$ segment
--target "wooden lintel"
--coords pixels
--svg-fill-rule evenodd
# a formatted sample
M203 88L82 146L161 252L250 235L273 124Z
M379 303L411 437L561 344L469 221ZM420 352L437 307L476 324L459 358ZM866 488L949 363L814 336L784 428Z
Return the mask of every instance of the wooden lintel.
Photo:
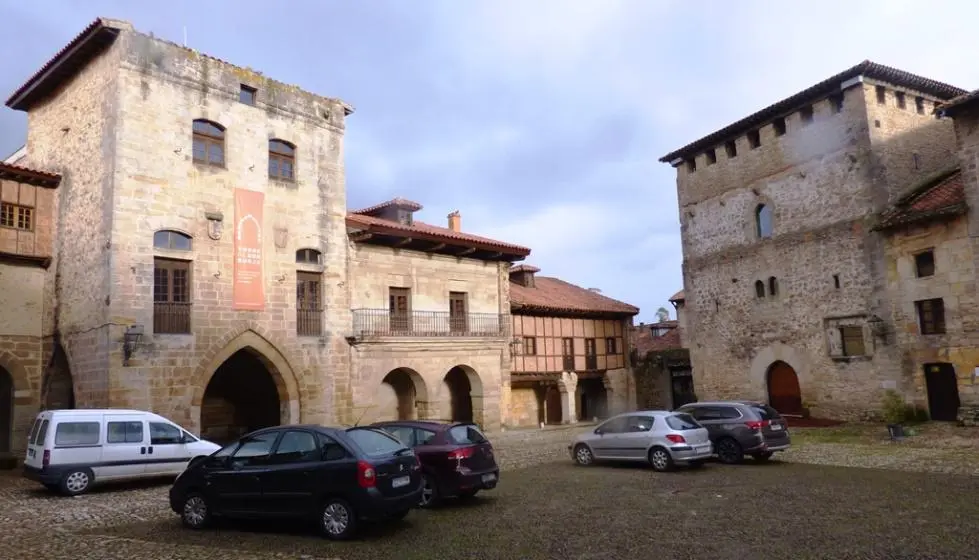
M368 232L360 232L354 233L350 235L350 239L355 242L359 242L368 240L373 237L373 233Z
M476 251L476 249L472 247L463 250L456 255L461 256L463 256L471 254Z
M504 254L501 252L497 252L489 255L490 260L491 259L499 258Z
M426 249L427 252L433 252L441 250L445 248L446 244L444 243L438 243Z
M401 240L395 243L394 247L402 247L411 243L413 239L409 237Z

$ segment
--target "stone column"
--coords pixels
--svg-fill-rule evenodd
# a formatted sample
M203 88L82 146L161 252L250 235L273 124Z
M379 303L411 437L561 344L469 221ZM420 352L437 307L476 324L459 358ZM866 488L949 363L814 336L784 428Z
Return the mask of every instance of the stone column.
M415 412L417 420L422 420L433 419L438 409L438 403L433 401L415 400Z
M573 372L562 372L558 387L561 394L562 418L562 423L567 424L573 424L577 423L576 402L577 375Z

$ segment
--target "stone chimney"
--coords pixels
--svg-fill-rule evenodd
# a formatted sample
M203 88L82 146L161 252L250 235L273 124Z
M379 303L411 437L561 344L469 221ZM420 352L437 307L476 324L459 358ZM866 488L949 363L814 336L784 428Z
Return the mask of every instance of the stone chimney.
M519 266L512 267L509 272L510 281L525 287L531 288L535 288L535 281L534 274L540 270L539 268L529 265L517 265Z
M455 232L461 232L461 213L457 210L447 215L448 221L448 228Z

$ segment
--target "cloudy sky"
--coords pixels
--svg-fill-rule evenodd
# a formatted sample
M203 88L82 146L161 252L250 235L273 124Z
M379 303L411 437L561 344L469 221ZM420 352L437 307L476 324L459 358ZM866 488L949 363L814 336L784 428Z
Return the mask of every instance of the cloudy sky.
M735 3L652 0L375 0L345 1L169 0L165 2L42 0L0 0L0 91L4 98L98 15L127 19L139 30L181 42L186 31L189 46L320 94L342 98L358 109L348 122L346 158L349 206L362 207L399 195L424 204L418 219L442 225L448 211L461 210L464 230L530 246L534 250L528 261L543 271L641 307L640 320L649 320L683 284L674 170L656 160L667 152L867 58L969 89L979 87L979 64L969 61L979 45L974 29L979 3L893 0L823 0L817 3L749 0ZM0 109L0 158L19 147L24 137L25 115Z

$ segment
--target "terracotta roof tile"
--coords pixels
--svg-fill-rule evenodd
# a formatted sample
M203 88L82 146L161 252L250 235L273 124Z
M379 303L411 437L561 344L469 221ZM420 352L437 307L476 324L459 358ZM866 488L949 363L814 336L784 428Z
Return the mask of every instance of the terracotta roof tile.
M369 228L374 227L402 232L408 237L413 231L449 241L455 241L473 243L524 256L529 255L531 250L525 247L467 233L457 232L447 228L431 225L423 222L415 221L410 226L393 221L358 213L348 213L346 220L348 226L356 227L360 226Z
M60 184L62 177L58 174L41 171L16 165L0 162L0 179L7 179L44 187L56 187Z
M641 357L652 351L659 351L682 348L679 330L675 328L660 336L654 336L652 332L651 325L646 325L639 327L634 327L632 335L632 345Z
M419 203L398 197L367 208L351 212L351 213L369 215L386 208L394 206L407 209L413 212L421 210L424 207Z
M958 96L936 107L934 113L941 113L951 117L966 109L979 99L979 89Z
M672 302L685 301L684 291L680 290L671 297L668 301Z
M563 312L588 312L636 315L640 310L636 307L553 277L535 276L535 287L526 287L514 282L510 283L511 310Z
M931 177L914 189L882 214L873 229L878 231L928 220L939 217L960 215L966 212L967 208L961 170L953 169Z

